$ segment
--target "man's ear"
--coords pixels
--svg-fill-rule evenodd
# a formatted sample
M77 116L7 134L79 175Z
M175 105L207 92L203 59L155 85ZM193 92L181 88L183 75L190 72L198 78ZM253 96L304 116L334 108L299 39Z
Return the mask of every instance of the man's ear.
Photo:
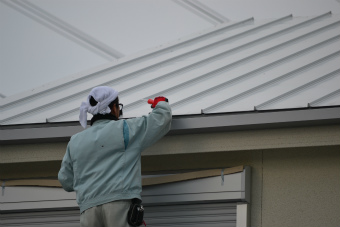
M115 115L114 105L111 109L111 114L114 115Z
M112 109L111 110L111 114L117 117L118 119L119 117L119 111L116 107L116 105L113 105Z

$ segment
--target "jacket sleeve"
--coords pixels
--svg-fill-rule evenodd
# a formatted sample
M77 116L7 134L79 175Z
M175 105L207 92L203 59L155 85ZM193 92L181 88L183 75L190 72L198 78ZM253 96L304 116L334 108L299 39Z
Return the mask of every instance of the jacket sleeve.
M66 151L66 152L62 161L61 168L59 171L58 175L58 179L65 191L70 192L74 191L73 186L73 177L74 177L72 161L70 155L69 145L68 144Z
M149 115L139 118L131 119L128 122L130 134L130 142L138 142L142 151L146 148L152 145L168 133L171 127L172 115L170 106L167 102L163 102L163 101L158 103L151 113Z

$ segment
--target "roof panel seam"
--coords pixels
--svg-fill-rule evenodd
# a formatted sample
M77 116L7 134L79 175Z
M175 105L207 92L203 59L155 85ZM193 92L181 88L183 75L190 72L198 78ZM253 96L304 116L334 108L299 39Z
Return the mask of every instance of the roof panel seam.
M340 35L339 35L312 46L301 51L295 53L283 58L252 71L241 76L220 84L216 86L194 95L184 99L191 100L196 97L196 98L212 91L216 91L218 89L239 81L243 80L250 76L254 76L254 74L262 71L267 68L273 67L273 66L283 62L289 60L291 61L293 57L297 57L307 53L321 46L329 44L329 43L339 39ZM277 48L281 48L282 44L276 46L260 52L252 55L240 60L227 65L197 77L177 86L172 87L161 91L162 92L155 93L149 96L143 98L150 98L156 96L160 94L165 94L169 91L204 79L209 76L209 77L214 74L218 74L224 72L229 68L239 65L272 51ZM174 103L170 106L175 107L183 103L183 99L179 101ZM296 39L286 42L285 44L289 44L291 41L295 43ZM127 108L131 105L139 103L137 102L130 104L126 106ZM313 32L309 34L313 34Z
M239 94L227 99L220 102L214 104L203 109L203 112L206 113L220 106L220 105L224 105L228 103L244 97L249 95L258 90L268 86L271 85L275 84L283 80L285 80L303 71L308 70L313 67L317 66L317 65L329 60L330 59L336 57L340 55L340 51L337 51L327 56L308 64L301 67L283 75L257 86Z
M256 69L237 77L228 81L222 83L218 85L202 91L191 96L187 97L184 99L176 102L170 105L174 108L179 105L186 103L183 101L187 100L191 100L196 99L205 95L209 94L210 92L214 92L225 87L244 80L250 78L248 77L253 77L267 69L269 69L288 61L292 61L296 58L311 51L315 48L330 42L327 40L324 42L320 43L308 48L292 54L290 55L275 61ZM255 53L254 57L257 56Z
M335 96L340 95L340 89L336 90L328 94L309 103L308 104L309 107L313 107L320 103L325 101L329 99L334 97Z
M315 86L320 83L330 79L336 76L339 76L340 70L340 69L338 69L323 76L305 84L287 92L283 94L273 98L256 106L255 107L256 110L260 110L269 105L285 98L289 97L294 94L302 91L303 90L311 88L313 86Z

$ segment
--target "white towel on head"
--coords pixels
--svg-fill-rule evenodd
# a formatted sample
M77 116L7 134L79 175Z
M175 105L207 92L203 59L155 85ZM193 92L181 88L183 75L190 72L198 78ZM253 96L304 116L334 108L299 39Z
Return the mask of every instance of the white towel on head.
M80 110L79 121L83 128L86 128L87 124L87 113L91 113L92 115L101 114L107 114L111 113L111 109L107 106L118 97L118 92L110 87L104 86L100 86L92 89L90 93L87 98L87 101L81 103ZM95 106L91 106L90 101L91 96L98 102Z

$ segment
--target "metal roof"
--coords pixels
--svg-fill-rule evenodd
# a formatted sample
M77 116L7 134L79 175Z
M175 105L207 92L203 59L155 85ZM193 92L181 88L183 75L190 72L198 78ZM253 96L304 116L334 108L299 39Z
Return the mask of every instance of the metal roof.
M124 105L124 118L140 116L150 112L150 107L146 103L146 99L161 95L168 97L173 110L174 115L204 114L247 111L313 107L336 106L340 104L340 17L329 12L315 17L294 17L290 15L274 20L257 21L252 18L234 23L224 23L194 36L187 37L140 54L123 58L113 63L48 84L30 91L0 99L1 107L0 125L74 121L78 120L78 111L80 104L94 86L104 85L111 86L120 91L120 100Z
M27 0L23 1L13 0L0 0L0 26L2 32L0 46L1 50L0 55L1 62L0 73L3 79L0 84L0 92L8 96L40 86L65 76L95 67L138 52L163 44L167 42L202 30L227 20L207 6L197 2L187 1L164 0L159 2L134 0L124 1L113 0L109 1L93 1L85 0L61 1Z

